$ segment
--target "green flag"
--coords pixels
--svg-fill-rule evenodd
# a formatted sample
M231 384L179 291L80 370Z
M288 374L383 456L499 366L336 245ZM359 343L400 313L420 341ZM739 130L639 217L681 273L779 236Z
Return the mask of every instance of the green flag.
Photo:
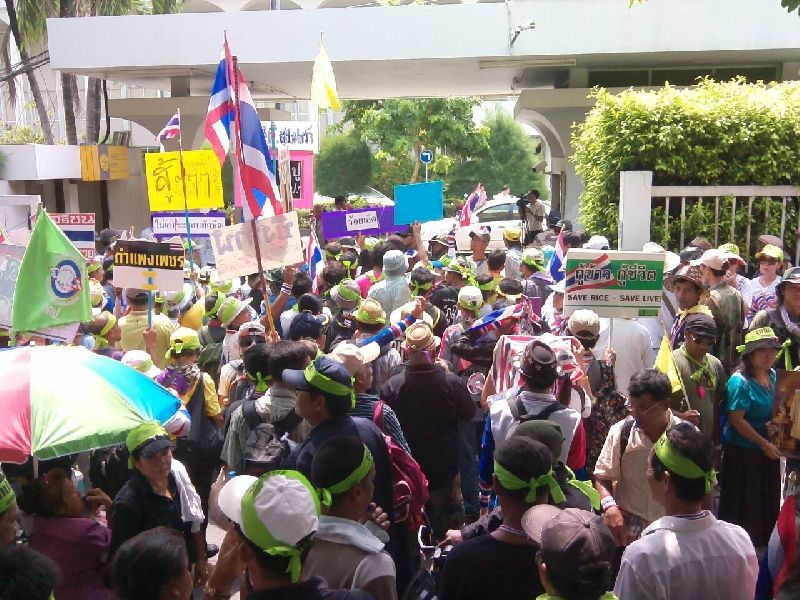
M53 327L91 320L92 315L90 303L85 259L63 232L53 222L45 210L40 208L30 240L24 254L17 279L12 308L12 325L15 332L31 332Z

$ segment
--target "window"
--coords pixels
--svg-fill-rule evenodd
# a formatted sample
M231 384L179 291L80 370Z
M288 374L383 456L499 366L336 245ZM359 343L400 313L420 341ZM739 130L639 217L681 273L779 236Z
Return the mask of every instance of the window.
M506 203L487 208L484 210L477 213L480 222L485 223L508 220L512 219L516 208L515 204Z

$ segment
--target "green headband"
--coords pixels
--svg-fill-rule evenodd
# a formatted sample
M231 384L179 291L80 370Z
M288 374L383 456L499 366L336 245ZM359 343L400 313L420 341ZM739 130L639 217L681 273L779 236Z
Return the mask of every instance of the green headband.
M16 501L16 496L7 478L2 474L0 474L0 515L4 514Z
M351 409L356 407L356 399L352 384L354 380L351 376L351 385L347 386L331 379L316 370L314 362L312 362L304 369L304 375L307 382L312 386L324 392L337 396L350 396L351 400Z
M355 319L363 323L384 325L386 322L385 316L374 317L369 314L365 309L363 303L358 309L355 314Z
M458 306L463 309L469 311L473 313L475 317L480 317L481 309L484 303L470 302L464 301L464 304L460 299L457 303Z
M350 270L357 268L358 264L359 264L358 260L352 261L346 260L342 260L341 263L345 268L345 269Z
M354 302L359 301L361 297L360 293L350 289L341 282L337 286L337 295L343 299L349 302Z
M299 579L302 565L301 558L301 551L297 548L286 544L276 539L264 525L256 512L255 500L263 487L265 477L261 477L245 492L241 503L242 531L248 539L269 555L289 558L289 565L286 572L290 574L292 583L296 583ZM320 504L318 496L309 482L302 474L296 471L282 470L269 472L268 477L280 475L299 481L308 489L314 501L317 515L320 515Z
M210 319L217 315L219 309L220 309L226 298L225 294L217 293L217 299L213 307L209 310L204 312L204 316Z
M142 423L130 431L126 438L126 447L129 453L128 464L129 469L134 468L134 452L150 440L160 437L168 437L168 433L158 421L154 420Z
M334 260L338 262L341 256L341 252L340 252L336 254L332 253L326 250L326 258Z
M416 282L412 280L411 282L412 290L412 296L419 296L423 295L419 292L426 292L433 287L433 282L421 283Z
M92 262L88 264L87 269L87 274L91 275L95 272L96 272L102 268L102 264L98 262Z
M557 504L563 503L566 499L564 494L554 477L552 469L547 473L538 477L531 477L530 481L525 481L515 475L506 469L495 460L494 463L494 473L503 488L510 490L519 490L528 489L529 491L525 498L525 502L531 504L535 502L538 489L547 486L553 501Z
M101 313L106 315L107 319L106 323L102 328L99 333L93 336L95 340L95 348L100 349L109 346L109 343L106 337L109 332L110 332L117 323L117 318L112 313L106 312Z
M333 505L333 496L347 492L364 479L373 468L374 462L372 455L366 445L364 445L364 451L362 460L359 466L342 481L326 488L320 488L318 491L321 503L329 508Z
M654 453L667 469L677 475L690 479L705 479L705 490L706 494L710 493L712 485L716 483L716 473L713 468L707 471L703 471L698 465L686 457L678 453L676 449L670 444L665 431L653 447Z
M256 385L255 387L256 391L263 394L267 391L272 381L271 375L267 375L265 378L260 372L256 372Z
M498 280L493 278L493 279L483 284L478 284L478 289L482 291L495 291L498 285Z

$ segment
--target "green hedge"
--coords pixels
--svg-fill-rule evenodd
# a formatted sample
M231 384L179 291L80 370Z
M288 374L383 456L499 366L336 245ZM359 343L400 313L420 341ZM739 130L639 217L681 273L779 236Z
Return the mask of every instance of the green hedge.
M584 123L574 126L572 141L576 171L584 179L585 189L580 198L580 218L588 231L617 238L620 171L649 170L654 172L653 185L783 185L800 183L800 82L773 84L747 84L740 80L725 83L703 80L692 88L678 89L667 86L656 91L627 91L614 95L603 89L592 90L596 103ZM680 242L680 199L671 201L668 231L664 226L664 205L661 199L653 200L651 237L675 250ZM686 243L699 234L713 239L714 200L705 201L700 205L687 199ZM730 240L730 199L721 200L719 243L735 241L744 253L748 215L746 199L737 200L735 240ZM754 202L751 235L751 250L756 237L768 229L777 236L780 231L780 201L776 199L770 203L768 224L764 202ZM794 250L798 207L795 199L788 203L784 247Z

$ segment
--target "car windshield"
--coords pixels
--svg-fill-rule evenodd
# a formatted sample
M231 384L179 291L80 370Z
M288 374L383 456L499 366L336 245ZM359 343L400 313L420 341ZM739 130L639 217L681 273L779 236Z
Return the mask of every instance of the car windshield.
M514 219L515 211L514 213L515 205L511 203L505 203L489 207L478 213L479 219L481 223L509 220Z

